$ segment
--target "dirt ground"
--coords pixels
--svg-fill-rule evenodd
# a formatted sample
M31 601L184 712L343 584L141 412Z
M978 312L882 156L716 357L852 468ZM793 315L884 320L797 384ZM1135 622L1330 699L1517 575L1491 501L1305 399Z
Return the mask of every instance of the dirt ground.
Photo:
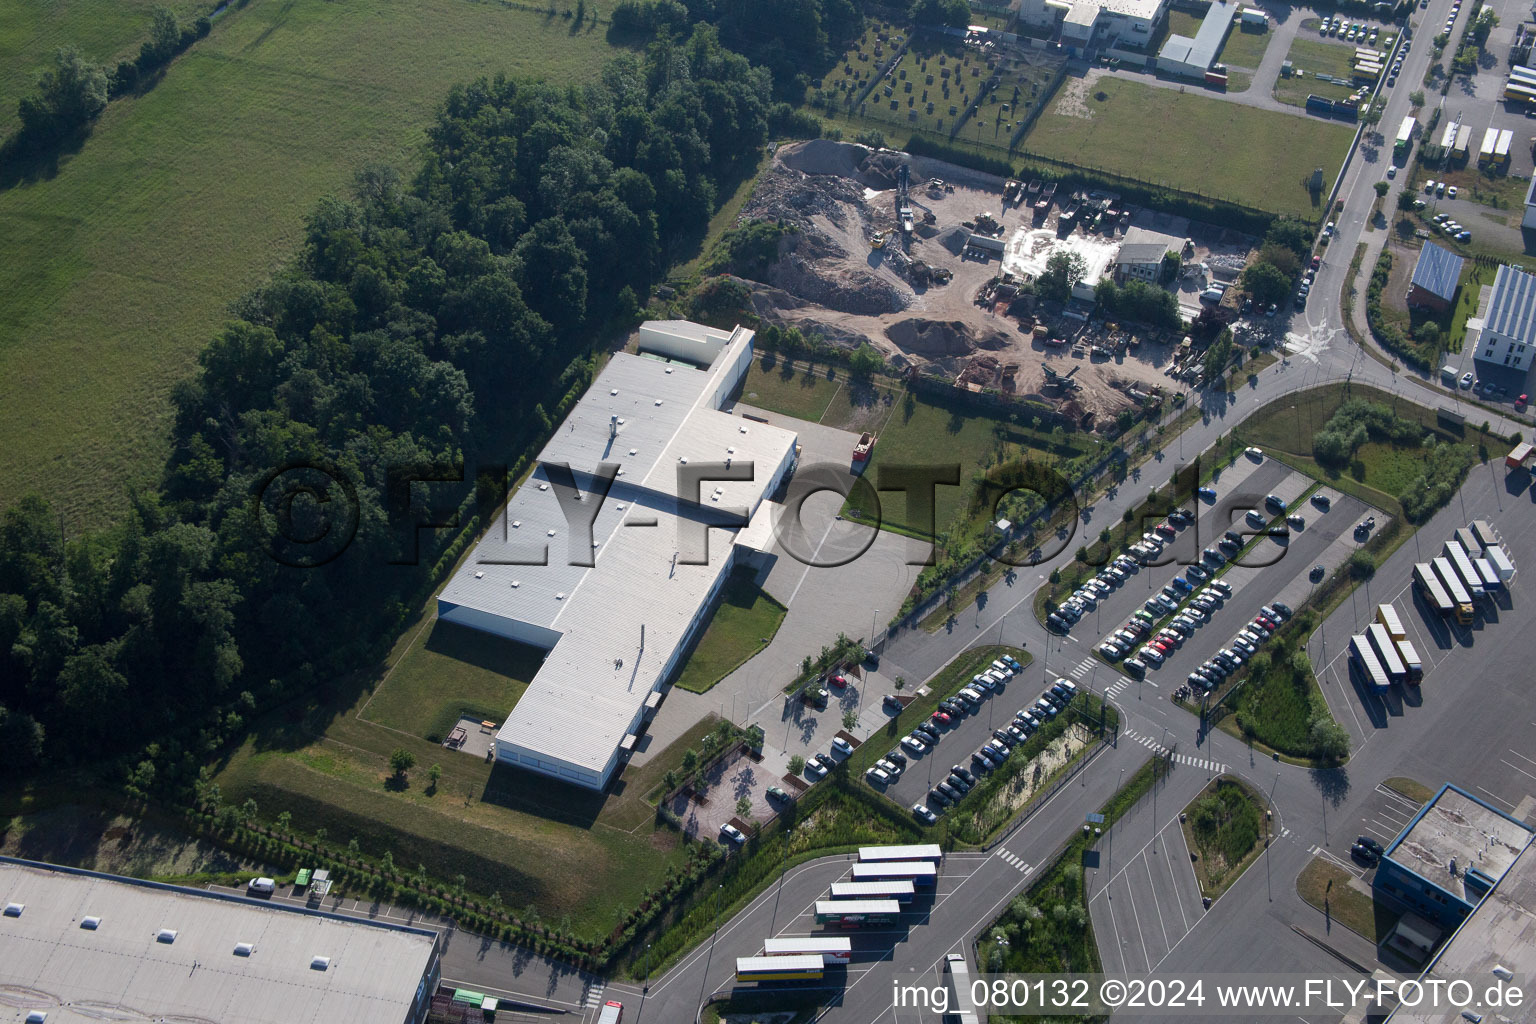
M66 805L0 821L0 854L135 877L172 877L206 873L256 872L254 865L169 827L89 807Z
M1066 764L1091 741L1092 737L1085 727L1077 724L1035 756L1031 772L1018 777L1005 791L993 797L994 803L985 808L988 819L995 820L1010 816L1026 805L1057 770ZM1007 809L999 812L998 801Z
M1118 329L1067 318L1051 320L1049 334L1068 343L1053 347L1032 335L1033 309L1008 317L1010 295L982 297L1006 272L1023 278L1038 270L1054 247L1069 247L1086 253L1091 264L1110 264L1128 232L1134 241L1165 241L1177 251L1190 238L1189 264L1206 263L1217 278L1235 276L1252 248L1251 240L1176 218L1136 209L1126 224L1094 235L1059 223L1059 203L1042 216L1002 201L1003 179L933 159L824 140L781 146L743 211L742 217L782 219L801 229L785 240L753 298L757 311L769 321L814 330L836 343L852 346L867 340L896 367L941 373L975 389L990 388L1055 404L1071 415L1086 411L1108 419L1160 385L1166 392L1178 387L1163 374L1182 335ZM984 213L998 222L1006 253L979 254L965 249L972 230L963 225ZM917 224L909 237L903 237L897 214L896 168L904 162L910 169L910 200ZM1193 316L1208 276L1197 272L1180 280L1178 300ZM1048 386L1046 370L1073 375L1074 392ZM882 250L870 247L877 231L890 239ZM1099 343L1118 345L1107 353L1093 352ZM929 189L932 179L942 179L947 189ZM924 277L951 274L947 284Z

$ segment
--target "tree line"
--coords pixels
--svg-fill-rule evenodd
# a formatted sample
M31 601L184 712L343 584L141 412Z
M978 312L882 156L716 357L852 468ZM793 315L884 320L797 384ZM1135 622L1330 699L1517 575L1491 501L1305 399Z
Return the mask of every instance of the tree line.
M286 697L377 662L395 628L424 598L430 575L416 566L417 522L446 522L456 509L487 515L518 470L506 456L537 445L595 372L594 339L635 323L642 298L682 243L703 234L722 180L754 162L768 138L770 75L721 45L715 28L705 25L612 60L580 88L486 78L451 90L427 133L424 158L409 181L385 167L359 173L350 195L322 199L307 220L301 251L289 265L234 304L234 317L202 350L197 371L174 390L171 456L156 490L133 495L131 513L111 529L68 537L45 500L27 496L0 519L0 770L16 772L43 765L118 763L133 791L188 790L211 755L241 734L251 715ZM428 531L419 543L430 558L447 540Z
M35 91L23 97L18 104L19 128L0 148L0 165L20 157L32 157L55 152L69 141L83 136L111 100L143 86L175 57L211 31L211 19L205 15L197 18L191 26L183 26L172 11L162 6L153 11L149 38L142 43L136 59L124 59L111 69L82 57L73 47L58 48L52 56L51 65L40 74Z

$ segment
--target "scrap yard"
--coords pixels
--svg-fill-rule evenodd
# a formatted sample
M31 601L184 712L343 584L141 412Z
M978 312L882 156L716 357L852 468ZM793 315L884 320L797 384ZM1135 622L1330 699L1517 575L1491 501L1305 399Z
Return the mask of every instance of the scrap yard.
M1051 181L1013 181L933 159L824 140L781 146L742 212L742 220L777 219L793 227L753 290L753 305L765 321L799 328L846 347L868 341L897 369L946 379L962 389L1043 402L1086 427L1180 389L1187 383L1168 375L1184 332L1089 319L1094 284L1118 276L1116 259L1125 246L1179 253L1184 271L1170 283L1186 316L1194 316L1211 275L1242 267L1254 245L1246 236L1133 207L1112 194L1071 192ZM1058 251L1080 256L1084 273L1069 304L1036 301L1031 284Z

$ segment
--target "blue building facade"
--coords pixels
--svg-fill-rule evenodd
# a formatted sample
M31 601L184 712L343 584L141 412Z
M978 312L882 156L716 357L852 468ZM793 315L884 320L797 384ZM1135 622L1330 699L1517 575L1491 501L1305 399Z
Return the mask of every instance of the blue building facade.
M1533 835L1531 827L1448 782L1415 816L1384 852L1373 880L1373 888L1396 899L1448 931L1458 926L1496 883Z

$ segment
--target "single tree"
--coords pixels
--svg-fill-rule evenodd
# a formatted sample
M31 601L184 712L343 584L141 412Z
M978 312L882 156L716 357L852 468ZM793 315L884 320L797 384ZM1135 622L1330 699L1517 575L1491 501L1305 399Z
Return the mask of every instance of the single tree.
M735 807L737 815L744 817L750 814L752 807L752 801L750 797L744 795L737 800Z
M415 755L406 749L396 747L390 755L389 762L393 776L396 780L404 780L408 772L416 763Z
M842 718L842 722L844 729L850 731L857 725L858 719L858 713L852 710L845 712Z
M793 755L789 760L787 767L791 775L800 775L804 770L806 762L804 757L800 755Z

